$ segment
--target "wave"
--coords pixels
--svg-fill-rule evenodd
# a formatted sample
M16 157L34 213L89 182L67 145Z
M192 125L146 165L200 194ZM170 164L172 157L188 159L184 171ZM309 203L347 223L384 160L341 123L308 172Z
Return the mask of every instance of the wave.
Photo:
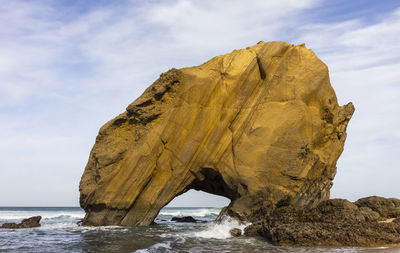
M234 228L238 228L242 230L243 231L246 226L250 225L250 223L243 224L238 222L238 220L228 217L224 217L220 223L212 223L207 225L205 230L191 233L189 236L196 237L207 238L220 239L224 239L232 237L232 236L229 231Z
M75 214L77 213L71 214L66 214L63 213L59 214L47 216L41 217L44 219L57 219L61 218L78 219L83 219L85 214Z
M85 233L91 231L96 231L115 232L125 232L129 231L129 228L121 226L114 226L116 225L110 226L96 226L98 227L92 226L77 226L75 223L74 225L75 231L80 231L83 233Z
M219 214L220 210L221 209L212 209L214 210L206 209L193 209L191 210L177 210L179 211L171 210L161 210L159 213L159 215L170 216L190 216L199 217L216 216Z
M16 213L11 213L1 214L0 212L0 220L20 220L32 217L33 216L38 216L38 215L42 216L42 219L80 219L84 218L84 213L79 213L73 212L75 213L44 213L44 214L39 212L31 213L22 213L14 212Z
M171 243L172 242L169 241L165 242L157 243L153 245L146 249L144 249L136 250L135 253L143 253L160 252L158 251L167 252L172 252L171 249Z

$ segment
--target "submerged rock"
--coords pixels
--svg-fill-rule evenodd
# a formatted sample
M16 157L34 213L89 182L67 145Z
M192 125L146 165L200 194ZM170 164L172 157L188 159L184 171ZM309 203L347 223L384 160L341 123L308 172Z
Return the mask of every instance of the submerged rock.
M36 227L40 227L40 221L42 217L40 216L36 216L25 219L23 219L21 223L18 224L14 223L4 223L0 228L11 229L30 228Z
M196 223L198 221L191 216L185 216L183 217L172 217L171 221L180 222L192 223Z
M398 213L399 207L392 203L400 203L398 199L387 199L380 197L372 197L361 199L353 203L347 200L339 199L333 199L322 202L315 208L307 209L295 209L292 207L283 207L275 209L271 214L267 215L262 219L245 228L245 235L252 236L258 235L266 238L272 243L276 245L290 245L313 246L317 245L330 246L372 246L393 245L400 244L400 223L396 223L396 218L399 219L400 215ZM379 208L373 209L367 206L377 202L375 201L379 201Z
M280 207L291 206L298 208L316 207L321 201L329 199L329 193L336 170L336 162L342 152L346 136L346 127L354 111L352 103L339 107L335 93L329 81L328 67L311 51L303 45L297 46L283 42L260 42L256 45L216 57L199 66L180 69L172 69L162 75L136 100L128 106L124 112L104 125L99 132L80 183L80 205L86 212L84 225L114 225L131 226L151 224L161 209L175 197L191 189L200 190L229 198L232 203L222 212L243 221L258 221L263 214Z

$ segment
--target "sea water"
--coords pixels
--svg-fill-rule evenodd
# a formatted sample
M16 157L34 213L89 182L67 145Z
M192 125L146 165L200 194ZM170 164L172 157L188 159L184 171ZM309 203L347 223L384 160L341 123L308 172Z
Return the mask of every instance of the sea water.
M375 252L390 253L400 252L400 248L369 248L347 247L336 248L328 247L278 247L270 244L262 238L231 237L229 230L233 228L243 229L247 224L238 224L235 220L227 219L217 225L214 221L221 209L217 208L163 208L160 212L155 221L157 225L146 227L133 227L129 228L116 226L92 227L78 226L77 222L85 216L82 209L75 207L0 207L0 224L7 222L15 222L19 223L22 219L38 215L42 216L41 227L25 229L0 229L0 252L135 252L139 253L148 252L216 252L220 253L227 252L264 252L281 253L285 252L300 253L320 253L324 252L335 253L343 252L350 253L362 252L369 253ZM171 221L171 218L178 216L192 216L200 222L197 223L179 223Z

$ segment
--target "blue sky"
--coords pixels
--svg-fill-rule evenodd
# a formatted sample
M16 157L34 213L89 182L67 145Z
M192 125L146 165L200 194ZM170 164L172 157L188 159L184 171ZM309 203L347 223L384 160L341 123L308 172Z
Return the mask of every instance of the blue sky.
M162 73L173 67L177 68L198 65L215 56L262 41L281 40L296 44L305 43L328 65L332 83L341 105L351 101L356 105L356 112L349 126L345 150L338 163L338 170L332 190L332 197L347 198L351 200L370 195L377 195L400 198L399 173L400 134L398 130L400 110L400 2L388 0L341 1L295 0L267 1L211 1L175 0L147 1L13 1L0 0L0 193L0 205L40 205L77 206L79 197L78 184L100 126L120 113ZM192 192L176 200L174 205L194 205L199 202L207 206L226 204L220 198L200 196Z

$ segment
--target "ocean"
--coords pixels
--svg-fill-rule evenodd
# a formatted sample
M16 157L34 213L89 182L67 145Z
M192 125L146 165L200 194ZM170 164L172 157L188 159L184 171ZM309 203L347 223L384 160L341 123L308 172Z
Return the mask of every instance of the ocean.
M278 247L270 244L261 238L236 237L230 237L229 230L235 227L243 229L245 225L240 225L234 221L228 219L219 224L213 223L221 208L163 208L160 212L155 221L157 225L146 227L134 227L130 228L115 226L94 227L78 226L77 222L84 217L84 211L77 207L0 207L0 224L7 222L21 222L22 219L38 215L42 216L41 227L26 229L0 229L0 252L110 252L135 252L139 253L156 252L208 252L212 253L235 252L262 252L281 253L285 252L298 253L335 253L343 252L348 253L362 252L367 253L377 252L386 253L400 252L400 248L368 248L346 247L337 248L327 247ZM170 220L175 216L192 216L201 222L198 223L177 223Z

